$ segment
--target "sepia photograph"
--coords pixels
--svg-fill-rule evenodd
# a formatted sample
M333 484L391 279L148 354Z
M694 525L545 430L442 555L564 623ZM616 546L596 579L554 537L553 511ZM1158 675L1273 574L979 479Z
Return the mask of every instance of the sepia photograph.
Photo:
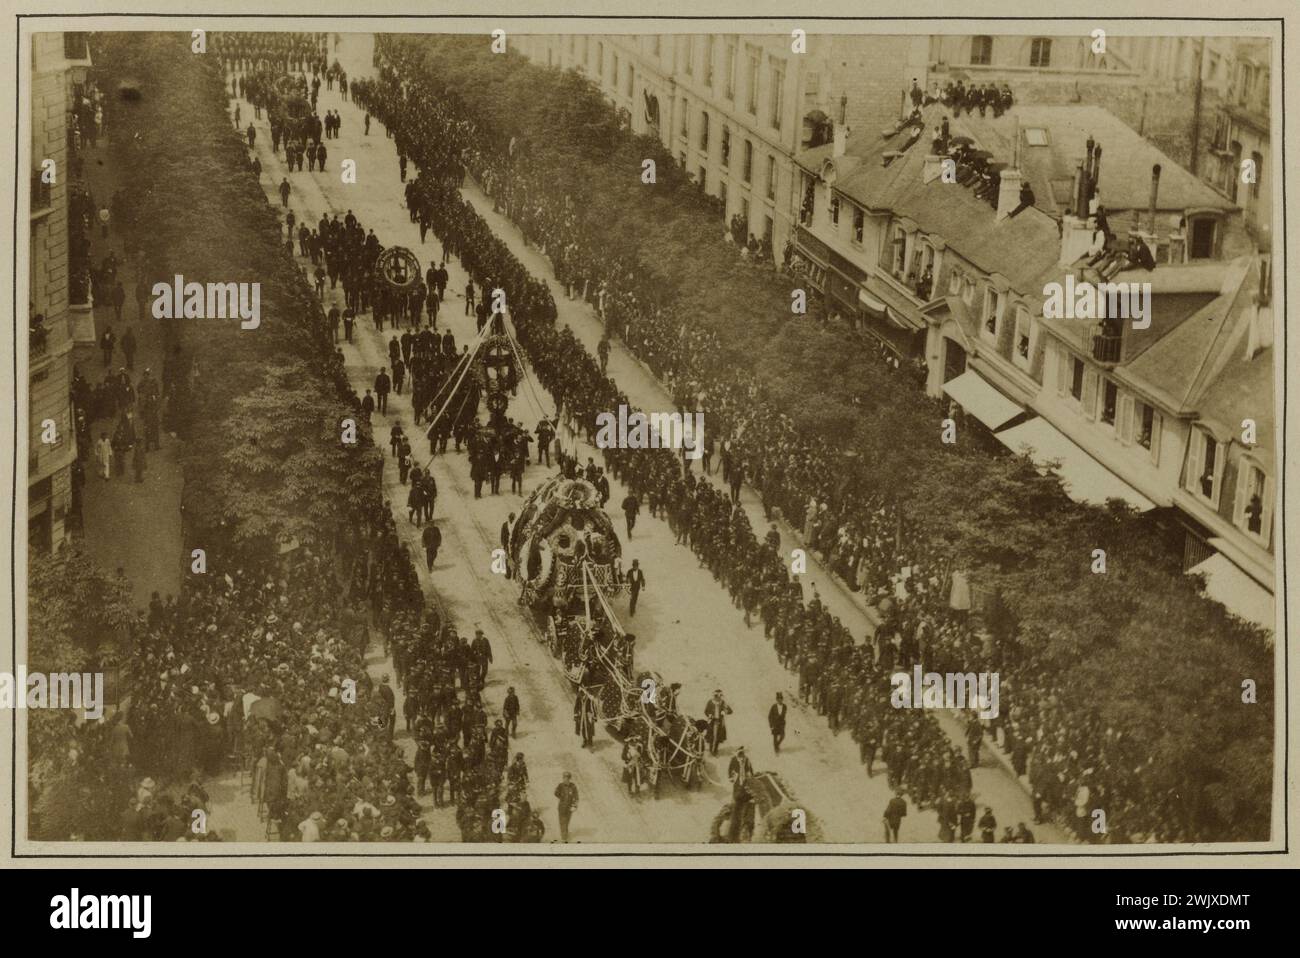
M588 851L691 852L694 867L779 853L1031 864L1042 854L1117 862L1157 853L1289 853L1283 541L1285 234L1280 19L1087 18L900 19L712 17L630 9L604 19L533 8L530 18L341 15L298 4L243 16L19 16L15 21L14 309L30 326L14 340L13 616L0 700L12 729L12 857L158 856L200 869L210 855L509 854L553 861Z

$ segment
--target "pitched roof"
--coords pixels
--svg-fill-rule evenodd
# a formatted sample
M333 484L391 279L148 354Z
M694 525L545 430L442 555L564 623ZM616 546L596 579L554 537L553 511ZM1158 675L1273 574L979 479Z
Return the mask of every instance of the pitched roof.
M1246 255L1226 264L1227 271L1220 293L1146 348L1122 368L1121 376L1160 395L1174 413L1197 415L1228 431L1248 415L1261 424L1267 419L1271 436L1273 406L1271 348L1248 361L1244 359L1245 342L1253 315L1251 294L1259 286L1259 259ZM1154 296L1153 306L1161 296Z
M1226 198L1191 174L1105 109L1089 105L1019 105L1001 117L964 114L955 117L940 103L922 109L922 133L913 138L908 127L885 138L872 132L851 136L844 155L835 158L833 142L800 153L795 159L810 172L820 173L828 162L835 173L834 189L868 209L887 210L913 218L924 231L940 236L962 256L986 271L1002 273L1022 293L1039 289L1056 263L1060 236L1056 221L1070 201L1075 168L1084 157L1089 136L1103 147L1098 196L1108 210L1147 209L1152 165L1162 165L1157 209L1178 213L1191 208L1237 209ZM1013 163L1019 136L1020 168L1035 194L1035 207L998 222L994 209L968 189L936 180L922 184L922 170L931 132L947 115L951 136L968 136L996 162ZM1044 129L1046 146L1031 146L1025 133L1030 129Z
M1180 212L1190 208L1237 209L1235 205L1162 152L1116 116L1100 106L1079 104L1048 105L1018 105L1000 118L963 115L949 126L960 125L981 147L993 153L996 160L1011 162L1019 124L1021 171L1029 179L1039 205L1059 216L1071 197L1068 186L1063 192L1059 185L1072 183L1078 165L1083 161L1089 136L1103 149L1098 190L1099 202L1108 210L1144 210L1148 207L1152 166L1158 164L1162 167L1157 206L1159 210ZM1033 129L1045 130L1046 145L1030 145L1025 131Z
M1056 269L1060 237L1056 221L1033 206L1012 217L997 221L994 208L965 187L936 180L923 184L922 171L929 144L927 132L909 147L906 132L887 138L865 136L851 139L846 155L836 158L830 143L799 154L799 163L810 171L820 172L827 161L833 166L835 190L866 208L890 211L913 219L923 231L941 237L949 247L987 273L1001 273L1014 288L1024 293L1040 291L1046 276ZM927 128L938 124L941 112L927 107ZM886 153L902 150L903 154L885 165Z

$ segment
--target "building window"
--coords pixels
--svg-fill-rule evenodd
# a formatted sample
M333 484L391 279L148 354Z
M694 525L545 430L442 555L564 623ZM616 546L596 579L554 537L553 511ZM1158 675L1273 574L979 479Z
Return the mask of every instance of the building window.
M949 295L958 295L962 290L963 272L959 269L954 267L950 271L949 276L948 291Z
M891 244L891 258L890 265L891 275L901 280L905 266L906 233L900 224L895 224Z
M1271 526L1272 504L1272 483L1261 468L1249 460L1243 460L1239 470L1237 499L1234 520L1238 527L1261 540L1267 546Z
M1069 393L1077 401L1082 402L1085 376L1085 365L1079 358L1071 356L1070 384Z
M1216 246L1217 222L1213 217L1200 217L1190 221L1190 240L1188 246L1188 260L1205 259L1214 258Z
M727 167L729 163L731 136L729 127L724 124L721 131L720 140L721 157L720 161L723 168Z
M782 126L782 117L784 109L784 67L773 62L771 74L771 88L770 92L771 112L770 122L773 129L780 130Z
M689 109L687 100L683 97L681 104L680 135L684 138L689 137Z
M735 96L736 52L736 45L733 41L726 45L724 70L725 94L728 99L734 100Z
M752 115L757 115L760 62L760 56L757 50L749 49L747 53L747 105L747 111Z
M620 60L618 55L614 54L612 58L612 68L611 79L616 91L620 77Z
M630 98L632 98L634 93L634 78L635 76L633 64L629 62L626 75L627 80L626 89L626 95Z
M596 73L597 77L603 79L604 73L604 47L603 42L597 42L597 52Z
M745 183L750 183L752 179L753 151L753 142L747 139L744 145L744 160L743 165L742 178Z
M702 111L701 116L700 138L699 145L700 149L707 152L709 145L710 119L709 115L707 111Z
M853 212L853 242L861 246L864 236L865 215L862 209L854 207Z
M1051 66L1051 49L1052 41L1048 38L1036 38L1031 42L1030 61L1030 66L1045 68Z
M1031 318L1027 310L1021 306L1017 306L1015 312L1016 321L1015 334L1015 361L1022 366L1028 366L1030 358L1030 339L1032 328Z
M1101 422L1115 427L1119 395L1117 385L1110 379L1103 380Z
M998 334L1003 302L1003 295L992 287L985 287L984 308L983 335L995 342Z
M684 71L687 76L693 76L695 41L695 36L688 36L685 41L685 48Z
M768 155L767 161L766 195L769 200L775 200L777 189L777 170L776 159L774 155Z
M833 194L829 202L830 218L832 225L838 226L840 209L840 200L838 196Z
M1137 444L1150 452L1152 460L1158 464L1161 430L1162 432L1162 417L1154 408L1140 400L1133 399L1132 425L1133 437Z
M653 38L653 53L656 58L661 58L661 36L656 34Z
M773 217L769 215L765 215L764 220L764 235L763 239L769 248L773 246L774 232L774 222Z
M711 88L714 82L714 36L710 34L706 36L705 40L704 57L704 81L705 85Z
M1187 488L1216 508L1218 504L1224 457L1221 445L1211 434L1202 429L1194 428L1188 453Z
M970 65L987 65L991 63L993 41L991 36L975 36L972 40Z
M1250 186L1251 198L1258 200L1260 195L1260 185L1262 177L1262 154L1256 151L1252 151L1251 158L1254 168L1254 179Z

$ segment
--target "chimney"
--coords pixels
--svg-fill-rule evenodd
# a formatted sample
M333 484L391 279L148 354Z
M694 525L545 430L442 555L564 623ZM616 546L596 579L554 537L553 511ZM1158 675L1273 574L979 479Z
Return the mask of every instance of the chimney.
M1006 218L1020 207L1020 192L1023 179L1021 171L1017 169L1006 169L1001 172L996 212L996 220L1000 221Z
M833 157L837 158L843 156L846 151L849 128L842 123L835 125L833 137Z
M1152 166L1152 175L1149 200L1148 219L1148 231L1153 234L1156 232L1156 218L1159 184L1161 172L1161 167L1158 163Z
M1138 220L1138 227L1131 232L1135 236L1147 247L1153 261L1158 262L1158 241L1156 231L1156 214L1158 198L1158 191L1161 168L1159 164L1154 164L1152 170L1152 177L1149 197L1148 220L1148 227L1145 231L1141 229L1140 216Z
M1093 151L1093 159L1092 170L1089 185L1089 193L1087 198L1089 201L1088 211L1089 215L1094 214L1097 203L1096 199L1099 188L1099 183L1102 149L1098 144Z
M1268 289L1271 262L1268 258L1261 257L1258 265L1259 273L1259 287L1252 299L1246 345L1245 360L1250 361L1260 352L1272 346L1274 341L1273 316Z

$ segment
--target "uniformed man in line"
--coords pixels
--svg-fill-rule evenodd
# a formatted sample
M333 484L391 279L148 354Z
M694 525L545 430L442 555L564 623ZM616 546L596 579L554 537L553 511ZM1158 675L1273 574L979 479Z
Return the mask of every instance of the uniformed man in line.
M382 707L382 716L388 738L391 742L395 726L396 713L395 704L395 695L392 688L390 677L385 674L378 689L378 694Z
M521 709L519 700L514 687L510 686L507 691L503 704L502 712L505 724L511 737L517 737L517 724Z
M485 683L489 666L493 659L490 643L482 629L476 629L475 638L470 648L472 652L476 669L477 687L480 691Z

